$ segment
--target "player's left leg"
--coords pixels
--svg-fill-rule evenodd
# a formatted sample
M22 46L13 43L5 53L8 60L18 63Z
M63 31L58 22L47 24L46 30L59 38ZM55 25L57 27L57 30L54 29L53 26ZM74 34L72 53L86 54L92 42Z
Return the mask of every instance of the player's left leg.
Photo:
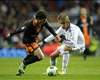
M44 57L44 56L40 48L37 48L34 52L34 54L30 54L26 56L20 65L18 71L16 75L19 76L23 75L25 71L26 66L28 66L30 64L34 63L43 59Z
M61 74L66 74L68 64L70 55L69 52L70 51L66 51L64 50L65 46L66 45L62 45L59 50L60 50L60 54L62 57L62 71L58 73Z
M62 61L62 70L60 74L66 74L67 68L69 61L70 54L68 52L64 52L66 53L63 53L62 58L63 56Z

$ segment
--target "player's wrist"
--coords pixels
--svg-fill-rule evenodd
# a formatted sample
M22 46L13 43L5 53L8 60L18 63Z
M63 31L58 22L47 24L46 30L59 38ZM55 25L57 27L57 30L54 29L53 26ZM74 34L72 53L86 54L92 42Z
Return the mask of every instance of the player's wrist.
M43 40L44 41L39 42L38 44L41 46L47 42Z
M43 42L42 40L43 44L47 43L44 39Z
M8 33L7 36L7 38L11 37L11 33Z

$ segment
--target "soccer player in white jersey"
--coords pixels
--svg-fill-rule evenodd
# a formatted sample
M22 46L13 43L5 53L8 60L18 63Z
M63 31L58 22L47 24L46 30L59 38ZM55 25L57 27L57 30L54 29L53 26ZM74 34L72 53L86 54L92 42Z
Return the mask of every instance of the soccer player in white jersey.
M83 52L85 49L85 42L84 37L81 31L78 26L75 25L70 22L69 18L65 13L61 13L58 17L58 23L62 24L61 25L57 31L55 32L62 37L62 41L61 42L60 47L59 47L50 55L51 59L51 65L55 65L54 66L56 65L56 61L55 60L56 58L59 54L62 55L63 59L62 57L62 72L61 70L60 74L66 74L68 64L69 60L70 54L72 51L76 51ZM51 35L45 39L44 38L44 42L48 42L54 39L53 35Z

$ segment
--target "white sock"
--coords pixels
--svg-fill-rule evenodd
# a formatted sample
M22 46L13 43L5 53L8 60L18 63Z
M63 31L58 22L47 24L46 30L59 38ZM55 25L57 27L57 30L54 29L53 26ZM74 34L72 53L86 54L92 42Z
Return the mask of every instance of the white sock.
M19 69L23 69L24 65L23 61L19 66Z
M70 54L69 53L65 53L61 56L63 56L62 61L62 71L66 72L69 60Z

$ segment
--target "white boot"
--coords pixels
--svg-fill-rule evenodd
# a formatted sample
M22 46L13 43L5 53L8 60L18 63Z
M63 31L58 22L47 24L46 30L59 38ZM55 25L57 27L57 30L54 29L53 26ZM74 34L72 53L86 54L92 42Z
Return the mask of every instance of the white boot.
M20 65L16 75L19 76L23 75L25 72L25 67L26 67L23 63L23 61Z

